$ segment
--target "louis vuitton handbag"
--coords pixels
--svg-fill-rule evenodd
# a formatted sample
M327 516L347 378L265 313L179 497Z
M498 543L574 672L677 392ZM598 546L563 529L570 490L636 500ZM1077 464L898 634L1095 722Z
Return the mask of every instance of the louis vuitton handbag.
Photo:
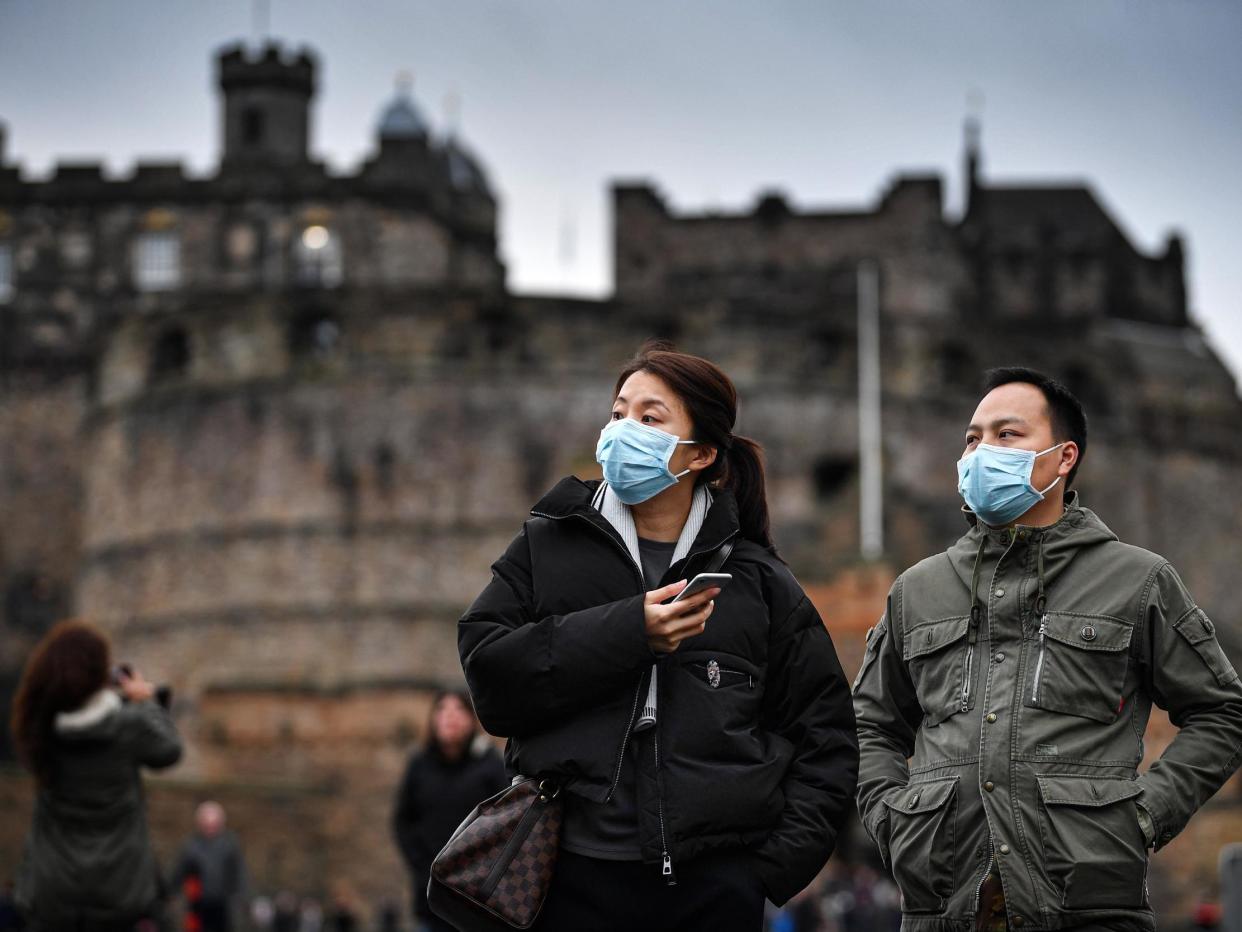
M523 777L501 792L479 804L461 824L432 863L428 885L428 903L433 912L463 932L504 932L515 929L528 929L536 920L547 894L557 859L563 808L559 787L551 781Z

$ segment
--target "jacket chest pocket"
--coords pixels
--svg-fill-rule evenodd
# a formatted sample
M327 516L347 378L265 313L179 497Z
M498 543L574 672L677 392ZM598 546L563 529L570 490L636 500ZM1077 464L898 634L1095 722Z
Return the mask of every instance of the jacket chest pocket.
M903 654L921 706L925 714L924 725L935 725L956 713L967 710L974 705L973 686L976 646L968 643L969 616L962 616L921 623L905 631L903 639Z
M1043 807L1039 823L1048 877L1061 894L1062 905L1068 909L1116 908L1136 909L1144 907L1147 862L1145 841L1133 799L1142 792L1135 781L1089 776L1036 775Z
M1043 616L1034 643L1026 681L1024 704L1030 707L1111 723L1117 719L1121 709L1133 626L1124 621L1106 616L1049 612Z

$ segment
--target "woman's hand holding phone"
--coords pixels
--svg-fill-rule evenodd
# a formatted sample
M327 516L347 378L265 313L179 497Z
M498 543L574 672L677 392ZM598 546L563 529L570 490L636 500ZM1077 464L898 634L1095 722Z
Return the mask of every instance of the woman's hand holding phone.
M644 600L645 626L649 645L655 653L669 653L675 651L683 640L703 633L707 619L714 609L714 597L721 592L721 588L709 588L679 601L667 604L661 604L678 595L688 584L689 580L681 580L667 586L648 592Z

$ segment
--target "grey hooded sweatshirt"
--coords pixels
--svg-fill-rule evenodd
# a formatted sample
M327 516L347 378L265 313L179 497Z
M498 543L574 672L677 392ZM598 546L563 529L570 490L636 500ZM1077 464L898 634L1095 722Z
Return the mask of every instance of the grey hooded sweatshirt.
M17 883L17 903L42 928L89 926L91 922L130 922L150 913L160 899L157 866L149 841L140 767L165 768L179 761L181 743L169 713L155 702L122 703L114 691L106 690L96 694L82 709L57 716L55 773L50 784L39 788Z
M972 528L948 551L924 560L902 574L891 589L884 618L872 629L854 691L861 757L858 802L860 816L903 892L903 930L973 930L981 883L991 868L1001 875L1011 930L1049 930L1075 927L1155 929L1145 887L1149 845L1166 845L1236 769L1242 752L1242 687L1208 620L1166 559L1120 542L1096 515L1078 504L1075 492L1056 525L993 530L971 518ZM1144 732L1153 702L1166 710L1180 731L1157 762L1140 775Z

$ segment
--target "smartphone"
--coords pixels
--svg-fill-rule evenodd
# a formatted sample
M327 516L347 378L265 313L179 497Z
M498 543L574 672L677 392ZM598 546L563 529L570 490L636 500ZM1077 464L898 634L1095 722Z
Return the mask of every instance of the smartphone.
M688 584L669 604L675 603L710 588L725 589L733 576L728 573L699 573Z

